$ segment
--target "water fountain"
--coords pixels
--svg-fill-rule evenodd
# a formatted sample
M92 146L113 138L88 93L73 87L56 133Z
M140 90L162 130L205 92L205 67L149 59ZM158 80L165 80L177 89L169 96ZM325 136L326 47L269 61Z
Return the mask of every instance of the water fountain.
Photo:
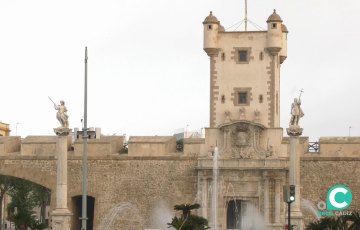
M304 213L309 213L313 216L319 221L321 218L320 214L319 216L318 214L318 210L314 204L310 201L306 199L302 198L301 199L300 203L301 207L301 211Z
M218 230L218 186L218 149L216 146L214 150L213 165L213 174L212 193L212 201L211 208L212 220L211 218L214 227L211 229Z
M137 221L139 226L136 227L144 228L143 227L145 222L140 214L139 210L133 205L131 203L127 202L123 202L119 204L118 204L113 208L109 210L109 211L102 220L98 228L98 230L112 230L119 229L118 227L114 226L116 222L121 221L120 218L125 215L131 215L131 217L135 217L136 223Z

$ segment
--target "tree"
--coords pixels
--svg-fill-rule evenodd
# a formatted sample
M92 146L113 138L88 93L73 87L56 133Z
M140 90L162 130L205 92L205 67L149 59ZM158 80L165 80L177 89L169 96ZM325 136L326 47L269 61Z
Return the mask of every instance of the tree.
M349 230L360 230L360 219L359 212L355 211L352 211L352 215L348 216L347 216L346 220L351 222L351 224L349 228Z
M9 194L11 197L11 201L7 206L8 213L11 209L13 212L16 206L18 211L18 212L22 212L31 211L38 203L36 199L33 194L33 183L29 181L23 179L17 178L12 178L12 185L10 189L9 190Z
M47 188L37 184L33 183L32 187L32 194L33 198L37 204L41 209L41 223L45 223L46 215L46 206L50 203L51 197L51 190Z
M12 222L21 230L26 230L29 228L32 230L43 230L47 228L48 227L47 224L43 223L40 223L37 219L34 211L25 209L19 211L15 214L8 218L8 220Z
M182 211L182 214L180 218L176 216L173 218L171 223L168 223L169 227L173 227L177 230L205 230L211 228L208 226L208 222L205 218L195 215L191 214L191 210L200 208L200 204L192 204L194 205L188 204L184 204L180 205L175 205L173 210Z
M1 207L3 206L3 202L5 199L7 191L10 189L12 182L12 177L1 175L0 176L0 218L3 214L3 209ZM0 228L5 224L1 222L4 220L1 218L0 219Z
M15 214L8 218L8 220L12 222L21 230L27 230L29 225L35 221L35 217L33 216L34 212L30 210L25 209L21 209Z

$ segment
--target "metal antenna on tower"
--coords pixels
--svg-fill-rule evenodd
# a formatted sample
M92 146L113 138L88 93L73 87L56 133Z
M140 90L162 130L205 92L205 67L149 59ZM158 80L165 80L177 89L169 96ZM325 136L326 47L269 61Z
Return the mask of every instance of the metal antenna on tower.
M245 0L245 31L247 31L247 0Z

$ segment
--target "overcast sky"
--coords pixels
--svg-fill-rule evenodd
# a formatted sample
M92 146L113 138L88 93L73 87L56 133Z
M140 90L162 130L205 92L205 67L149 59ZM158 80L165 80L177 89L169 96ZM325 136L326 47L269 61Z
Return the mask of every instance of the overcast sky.
M175 129L188 127L192 129L209 126L209 58L203 50L203 22L211 9L225 29L244 19L244 0L160 0L77 1L0 0L0 121L10 124L11 136L16 134L15 123L19 122L17 133L23 137L30 135L54 135L53 128L60 125L56 118L56 111L48 95L58 104L63 99L68 109L70 127L80 127L84 109L84 48L88 46L88 127L102 127L102 133L132 136L163 135L173 135ZM288 29L288 57L281 67L281 127L287 128L290 117L290 108L293 98L299 96L299 90L303 87L302 106L305 116L299 123L304 129L303 136L309 136L312 142L323 136L348 136L351 125L351 136L360 136L359 105L360 1L356 0L248 0L248 18L264 28L269 15L276 9ZM249 30L256 30L249 23ZM238 30L244 30L243 24Z

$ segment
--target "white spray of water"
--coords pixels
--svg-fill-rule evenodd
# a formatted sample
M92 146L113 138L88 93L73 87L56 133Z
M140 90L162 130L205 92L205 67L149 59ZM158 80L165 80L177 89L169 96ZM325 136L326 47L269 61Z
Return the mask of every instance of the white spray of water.
M318 210L314 204L310 201L306 199L302 198L301 197L300 203L301 207L300 207L302 212L304 213L309 212L316 218L317 218L318 222L321 218L321 217L322 216L318 215Z
M218 230L218 149L219 148L215 147L213 161L213 174L212 193L212 205L211 209L212 217L212 221L214 224L214 230Z
M109 211L106 215L102 220L98 228L98 230L107 230L116 229L113 227L114 221L115 221L125 213L125 214L129 214L135 217L142 229L144 225L144 221L139 211L135 206L128 202L123 202L119 204L118 204L113 208L109 210Z
M174 217L174 213L168 206L168 205L162 202L155 208L155 209L152 216L152 220L150 226L154 229L168 229L168 227L167 223L170 223L173 217ZM174 230L174 228L169 228L170 230Z

